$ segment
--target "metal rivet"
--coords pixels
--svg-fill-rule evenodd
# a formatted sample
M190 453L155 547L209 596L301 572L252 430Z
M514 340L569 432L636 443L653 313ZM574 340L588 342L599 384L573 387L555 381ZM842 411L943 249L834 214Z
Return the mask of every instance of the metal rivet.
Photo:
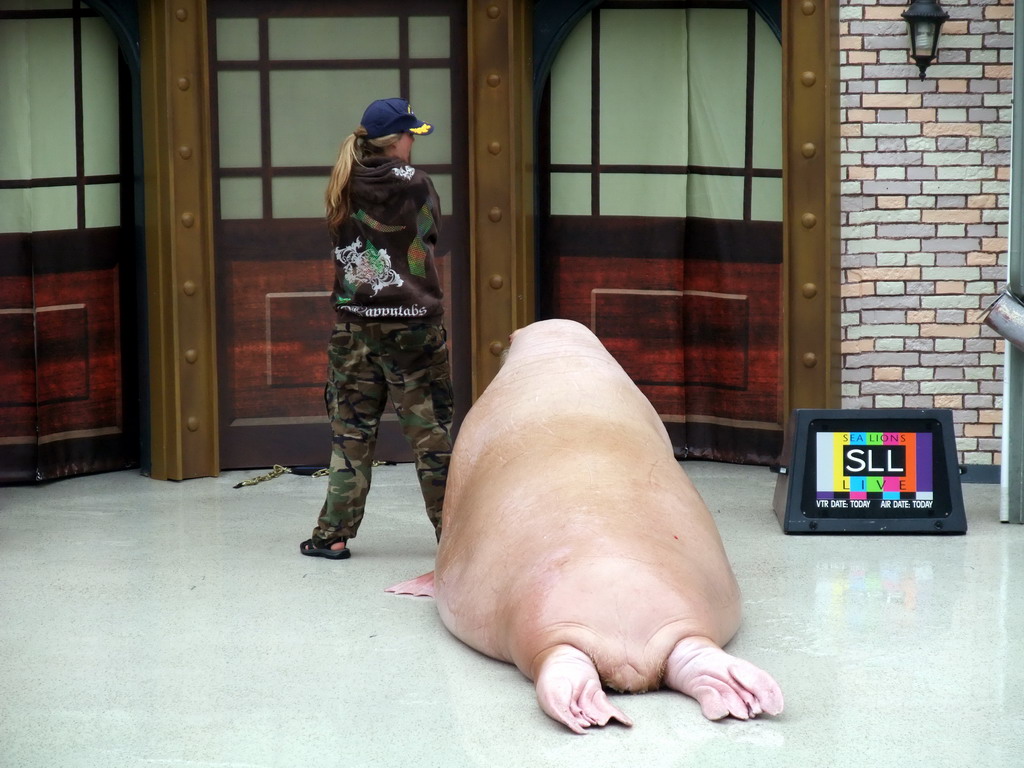
M807 16L814 14L816 7L815 3L810 0L805 0L801 6L801 10L804 15Z
M806 298L810 299L816 296L818 291L817 286L813 283L808 282L804 284L801 288L802 295Z
M499 274L495 274L490 277L489 282L490 287L495 290L499 289L503 287L504 283L503 277Z
M498 341L493 341L489 346L490 353L494 356L500 356L504 349L504 345Z
M502 210L498 207L492 207L488 214L488 218L493 222L499 222L502 218Z
M809 159L815 156L816 152L816 145L810 142L804 143L801 148L801 152L804 157Z
M186 362L192 364L196 362L198 358L198 352L194 349L187 349L184 355Z
M189 79L185 77L182 77L177 80L177 85L180 90L185 91L189 89L190 83Z
M501 151L501 144L496 141L492 141L488 146L488 151L493 155L498 155Z
M501 79L500 75L496 74L490 74L486 79L487 84L492 87L498 87L501 83Z
M807 87L813 86L816 82L816 74L811 71L806 71L802 73L800 78L803 85Z
M188 11L183 8L178 8L175 13L175 17L180 21L185 21L188 17Z
M196 292L196 285L193 281L189 280L184 282L182 288L183 292L188 296L193 296Z
M801 225L807 229L811 229L816 225L817 221L816 216L811 213L804 213L801 218Z
M187 229L193 226L195 222L195 216L190 212L186 212L181 215L181 222Z
M490 5L487 10L487 15L492 19L497 19L500 15L500 10L496 5Z
M803 355L802 360L803 365L807 368L814 368L817 363L817 358L814 353L808 352Z
M192 150L190 147L182 145L178 150L179 156L184 159L189 159L192 155Z
M186 424L187 428L190 432L194 432L198 430L200 423L198 418L194 417L188 417Z

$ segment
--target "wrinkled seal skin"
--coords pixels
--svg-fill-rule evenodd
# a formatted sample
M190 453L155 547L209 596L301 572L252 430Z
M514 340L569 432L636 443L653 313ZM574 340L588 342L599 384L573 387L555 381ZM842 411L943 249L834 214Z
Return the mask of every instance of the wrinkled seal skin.
M631 725L629 718L612 704L603 689L638 692L669 686L697 698L707 718L746 717L782 711L782 692L767 673L720 650L736 633L741 619L740 592L716 528L704 502L675 459L668 435L652 406L588 328L568 320L549 320L530 325L514 333L505 365L465 418L453 451L435 572L391 588L404 594L434 594L442 621L455 636L482 653L514 664L536 684L538 700L545 713L577 732L612 719Z

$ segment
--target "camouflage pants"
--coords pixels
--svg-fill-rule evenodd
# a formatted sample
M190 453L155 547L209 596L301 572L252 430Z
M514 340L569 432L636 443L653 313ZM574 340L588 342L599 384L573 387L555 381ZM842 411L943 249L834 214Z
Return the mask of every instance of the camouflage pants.
M371 469L379 423L389 394L405 436L411 446L427 514L439 540L441 533L441 514L452 445L450 431L453 413L453 400L445 330L440 324L367 322L337 324L328 348L329 372L324 397L333 433L332 454L329 471L327 496L312 536L316 546L327 546L339 540L355 537L362 518L371 480Z

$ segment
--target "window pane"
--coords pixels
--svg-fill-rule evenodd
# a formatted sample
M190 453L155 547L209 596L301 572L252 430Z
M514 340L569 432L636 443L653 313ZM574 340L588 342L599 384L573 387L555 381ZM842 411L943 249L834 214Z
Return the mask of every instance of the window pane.
M42 187L29 190L30 220L30 231L39 231L73 229L77 228L77 188L72 186L63 187Z
M216 20L216 36L217 56L219 60L249 61L258 60L259 54L258 20L254 18L221 18Z
M781 222L783 209L782 200L782 179L770 178L753 178L752 183L751 214L752 220Z
M72 0L6 0L2 5L2 10L41 10L68 9L72 8Z
M18 233L31 231L29 200L29 190L21 189L0 189L0 233Z
M270 104L272 163L276 166L333 165L342 140L357 127L367 105L384 94L393 95L399 93L399 73L397 69L381 70L333 71L311 70L283 71L270 72Z
M221 178L220 183L220 202L221 208L220 215L221 219L263 219L263 209L262 180L257 178Z
M694 217L743 220L743 177L710 176L691 174L687 198L687 215Z
M441 213L444 215L451 215L453 210L452 205L453 183L451 174L431 174L431 178L433 182L440 199L441 207Z
M557 164L591 164L591 123L592 101L591 54L591 15L588 14L572 31L560 49L551 70L550 83L550 144L551 162Z
M261 167L261 127L259 81L259 73L223 71L218 74L218 122L220 167Z
M688 176L680 174L601 174L601 215L676 217L687 216L687 198Z
M20 179L76 175L72 21L68 19L43 19L39 20L6 20L0 26L0 103L0 179Z
M550 210L551 215L573 215L590 216L592 211L591 174L571 173L551 173L550 178L550 187L551 191Z
M84 168L86 175L115 174L119 173L119 100L118 49L116 39L104 20L97 18L83 18L82 23L83 124Z
M397 58L399 54L399 19L395 17L367 18L350 17L346 18L270 18L269 23L269 55L272 60L354 59L374 59ZM328 96L331 92L325 92L320 96Z
M272 209L274 218L323 218L325 214L324 192L328 181L326 177L298 177L294 178L275 178L272 182Z
M450 54L450 23L448 17L409 17L409 44L410 56L414 58L448 58Z
M706 10L694 9L689 11L690 119L690 164L701 166L743 167L745 159L747 15L746 10Z
M86 218L85 227L90 228L111 227L120 226L120 188L118 184L93 184L85 186L84 191Z
M781 45L766 23L758 15L756 29L756 50L754 111L755 117L753 129L753 166L758 168L782 169L782 52Z
M623 164L687 165L687 118L686 11L679 9L654 10L610 10L601 12L600 90L601 106L600 158L602 163Z
M410 103L419 118L435 126L435 131L430 135L416 138L412 155L414 161L423 164L446 164L451 162L451 128L452 124L451 111L451 96L452 90L450 69L416 69L410 71Z

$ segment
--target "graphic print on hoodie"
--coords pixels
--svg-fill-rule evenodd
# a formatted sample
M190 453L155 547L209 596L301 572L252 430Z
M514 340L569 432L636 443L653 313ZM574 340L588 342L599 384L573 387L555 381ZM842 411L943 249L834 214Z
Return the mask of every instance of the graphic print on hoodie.
M335 276L332 302L340 321L404 319L436 319L443 314L442 293L432 255L439 234L440 218L439 200L429 175L396 158L370 158L353 167L349 190L351 213L336 235L334 255Z

